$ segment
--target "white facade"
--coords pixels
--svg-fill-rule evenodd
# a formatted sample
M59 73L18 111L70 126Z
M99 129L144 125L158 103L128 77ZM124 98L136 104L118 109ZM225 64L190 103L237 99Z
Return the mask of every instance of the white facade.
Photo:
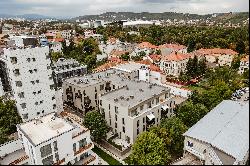
M56 106L54 84L52 77L52 71L50 68L49 47L36 47L34 48L12 49L4 49L4 54L3 58L6 63L8 70L8 75L13 94L16 101L16 105L19 113L23 120L26 121L33 118L47 114L56 110Z
M52 52L62 52L62 44L59 42L55 42L53 43L52 43L50 48Z
M65 39L70 39L71 37L71 31L63 30L65 31L61 31L61 36Z
M239 70L239 73L242 74L247 70L249 70L249 55L241 59Z
M98 165L98 156L90 150L94 147L94 145L90 138L90 131L86 128L78 124L74 121L70 122L55 114L56 113L52 113L38 119L34 119L28 122L18 125L17 124L18 131L18 135L19 139L13 142L10 142L0 146L0 150L5 151L0 153L1 155L0 164L13 165L23 165L21 164L30 165L73 165L71 164L80 165ZM11 146L14 149L6 149ZM7 154L7 156L3 154Z

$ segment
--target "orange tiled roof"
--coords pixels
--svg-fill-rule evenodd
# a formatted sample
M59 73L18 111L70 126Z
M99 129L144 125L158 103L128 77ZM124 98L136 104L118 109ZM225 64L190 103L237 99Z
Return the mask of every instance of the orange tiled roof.
M237 55L238 53L230 49L212 48L214 49L202 49L204 48L197 50L196 52L203 55L207 55L211 54L209 55L214 54L226 54L233 55Z
M153 54L148 56L154 61L160 61L161 57L161 55Z
M108 59L110 62L114 62L118 63L122 62L122 60L116 57L112 57Z
M48 39L49 42L63 42L64 40L64 38L56 38L52 39Z
M249 60L249 55L244 56L246 57L241 58L241 61L244 62L248 62Z
M110 37L108 40L108 42L115 44L117 39L114 37Z
M164 56L163 55L162 60L167 61L180 61L186 59L188 59L192 57L192 54L185 54L173 52L174 53L169 54L171 55Z
M171 48L175 50L179 50L187 48L186 46L178 44L163 44L165 45L160 45L159 48Z
M143 42L139 44L138 43L138 48L142 48L140 49L144 48L146 48L155 49L159 47L157 46L156 46L148 42Z
M152 63L150 60L141 60L143 61L138 61L135 63L146 64L144 65L149 65L150 70L158 72L161 72L160 68Z

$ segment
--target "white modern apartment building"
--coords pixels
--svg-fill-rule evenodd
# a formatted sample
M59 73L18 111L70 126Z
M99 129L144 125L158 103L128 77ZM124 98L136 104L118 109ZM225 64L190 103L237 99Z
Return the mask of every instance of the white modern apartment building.
M132 85L131 82L132 80L135 85L139 79L139 75L138 77L139 71L134 69L133 72L127 72L122 70L116 69L110 69L105 71L79 77L75 77L63 80L63 102L73 107L77 110L83 114L93 109L98 110L100 104L99 100L100 94L108 93L109 92L118 89L127 85ZM168 117L173 113L174 103L166 114ZM151 83L145 82L144 86L149 86ZM166 91L170 90L169 88L165 87Z
M50 50L53 52L62 52L62 46L61 42L52 42L50 45Z
M239 73L242 74L247 70L249 70L249 55L246 55L246 56L242 58L240 62Z
M70 39L71 37L71 31L69 30L65 30L61 31L61 36L65 39Z
M24 121L26 121L34 118L40 116L47 114L56 110L55 92L54 88L54 84L52 76L52 71L50 65L51 62L49 56L49 47L19 48L10 48L4 49L4 53L1 57L1 61L5 63L10 84L13 96L16 101L17 110Z
M94 145L90 138L90 131L86 128L80 125L71 119L67 120L60 116L55 113L51 113L37 119L34 119L24 123L17 125L19 139L0 145L0 164L3 165L74 165L98 165L98 156L90 150L94 147Z
M100 112L104 115L107 122L111 129L114 134L118 134L119 138L124 140L128 143L134 143L137 137L141 132L145 131L154 125L159 126L163 112L166 112L169 107L167 104L172 104L170 93L170 89L154 84L154 85L141 81L128 81L126 85L107 93L101 95L99 99L100 101Z
M228 100L224 100L186 132L184 134L185 138L184 145L184 157L185 157L191 154L197 158L201 161L206 165L246 165L247 160L249 160L249 103L245 102L241 102Z
M77 76L81 76L85 74L87 74L87 66L85 65L81 65L80 63L73 59L69 59L59 58L58 61L53 64L52 68L55 74L54 76L55 76L56 87L61 87L63 79Z

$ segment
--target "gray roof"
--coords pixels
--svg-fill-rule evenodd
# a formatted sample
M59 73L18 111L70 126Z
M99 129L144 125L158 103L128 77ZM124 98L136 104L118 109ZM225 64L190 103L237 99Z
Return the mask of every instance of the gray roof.
M240 161L243 159L249 149L249 103L246 103L228 100L225 100L218 105L210 112L199 121L186 132L185 131L184 136L191 137L210 144L214 147L226 153L227 154L232 156Z
M155 95L159 95L168 90L168 88L159 85L153 84L153 85L149 83L142 81L131 81L124 80L123 82L119 83L121 84L124 82L124 87L114 91L106 93L107 94L102 95L100 99L107 100L115 103L119 103L122 106L127 106L128 108L132 108L137 105L155 96Z

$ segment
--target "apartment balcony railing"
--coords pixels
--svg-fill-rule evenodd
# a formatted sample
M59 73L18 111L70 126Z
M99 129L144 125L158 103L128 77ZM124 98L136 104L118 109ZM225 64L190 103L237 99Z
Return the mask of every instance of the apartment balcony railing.
M88 144L79 149L78 151L74 152L74 156L75 156L81 153L90 148L93 144L94 143L89 143L91 144Z
M29 157L28 155L22 157L18 159L17 159L9 164L10 165L17 165L23 161L27 160Z
M96 159L96 156L92 156L91 154L91 156L87 158L87 160L81 165L87 165L92 162Z
M87 132L88 131L90 130L88 129L86 130L84 130L79 133L76 135L72 136L72 140L73 139Z
M60 160L53 164L54 165L60 165L65 162L65 158L61 159L63 160Z

